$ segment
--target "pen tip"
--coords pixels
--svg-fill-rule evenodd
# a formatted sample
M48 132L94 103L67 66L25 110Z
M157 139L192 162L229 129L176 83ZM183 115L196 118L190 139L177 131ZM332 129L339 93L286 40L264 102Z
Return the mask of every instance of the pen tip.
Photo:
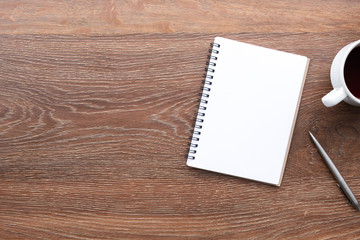
M314 143L317 144L317 140L311 132L309 131L310 136Z
M355 203L355 208L359 211L360 211L360 207L358 203L356 205Z

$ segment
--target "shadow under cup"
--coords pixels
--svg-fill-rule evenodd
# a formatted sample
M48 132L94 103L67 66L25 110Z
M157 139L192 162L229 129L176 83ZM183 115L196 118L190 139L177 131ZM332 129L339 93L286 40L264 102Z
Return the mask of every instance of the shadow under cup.
M352 95L360 100L360 46L358 46L352 50L349 54L345 62L344 69L344 76L345 82L349 91L353 94Z

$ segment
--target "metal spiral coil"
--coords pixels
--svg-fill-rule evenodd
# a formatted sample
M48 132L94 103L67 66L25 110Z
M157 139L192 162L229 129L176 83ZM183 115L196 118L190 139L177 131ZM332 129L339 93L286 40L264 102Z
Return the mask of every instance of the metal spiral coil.
M199 107L197 112L197 116L195 119L195 124L193 134L191 141L189 145L189 151L187 159L191 160L195 160L196 148L198 148L201 134L202 124L206 115L208 100L206 100L210 97L211 87L213 82L211 81L214 79L214 75L218 58L217 54L218 55L220 51L220 44L216 43L211 43L209 51L210 55L208 57L209 61L207 62L207 66L205 69L206 73L204 75L205 80L203 80L203 84L202 91L200 94L200 102Z

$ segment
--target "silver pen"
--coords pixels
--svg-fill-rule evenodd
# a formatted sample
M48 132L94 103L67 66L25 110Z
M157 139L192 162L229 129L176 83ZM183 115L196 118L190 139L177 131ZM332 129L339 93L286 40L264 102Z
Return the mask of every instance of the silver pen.
M350 205L360 211L360 207L358 202L356 198L349 187L344 179L330 158L320 144L312 134L313 133L309 132L312 139L320 154L336 180L341 191L343 192L347 199Z

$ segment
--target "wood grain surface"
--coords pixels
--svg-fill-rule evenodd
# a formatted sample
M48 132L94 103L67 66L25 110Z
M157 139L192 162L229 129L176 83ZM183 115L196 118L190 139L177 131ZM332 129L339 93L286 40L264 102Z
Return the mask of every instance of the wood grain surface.
M348 1L289 1L256 2L228 1L34 1L0 1L0 239L358 239L360 235L360 215L346 201L308 136L308 130L312 131L332 158L357 197L360 198L360 109L343 103L331 108L324 107L320 100L331 88L329 74L331 62L337 51L349 42L359 39L359 3ZM217 35L306 56L311 59L283 182L280 188L264 184L187 167L185 157L191 133L210 41Z
M203 33L266 32L325 32L343 30L354 30L358 31L360 23L360 6L358 1L336 0L321 0L313 1L309 0L265 1L258 0L250 1L226 0L222 1L176 0L92 0L82 1L66 0L1 0L0 5L0 20L2 32L12 34L36 33L59 34L102 34L137 33L176 33L180 32Z

